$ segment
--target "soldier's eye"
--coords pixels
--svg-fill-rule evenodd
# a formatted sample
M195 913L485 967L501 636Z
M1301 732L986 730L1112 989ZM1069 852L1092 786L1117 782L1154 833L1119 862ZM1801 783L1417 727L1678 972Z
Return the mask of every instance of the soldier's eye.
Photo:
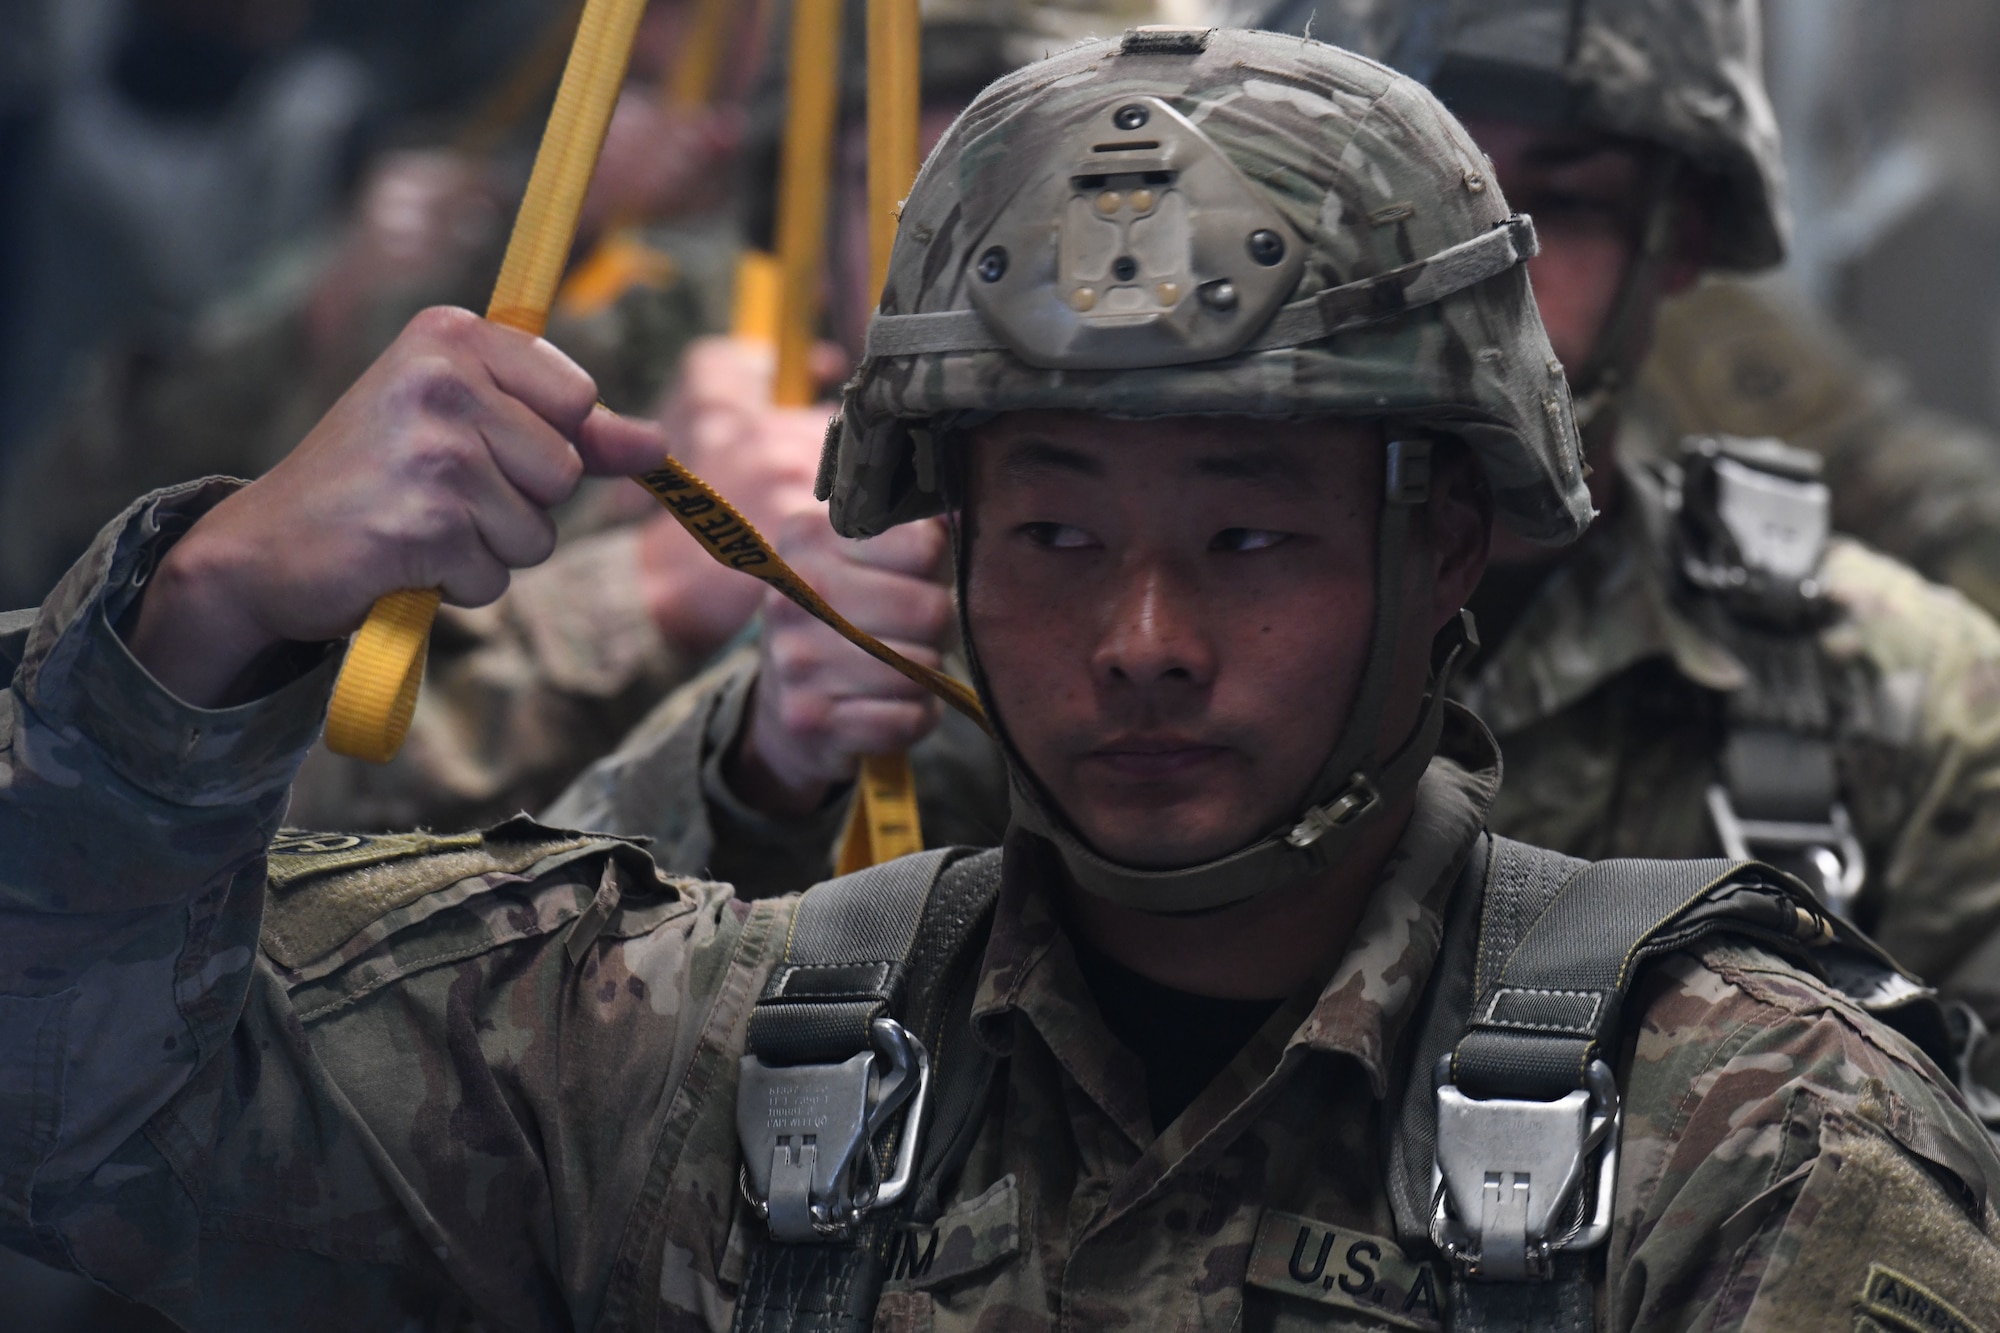
M1054 549L1080 549L1094 544L1094 538L1086 530L1069 525L1052 522L1034 522L1022 525L1021 531L1033 544Z
M1289 534L1275 531L1249 528L1229 528L1221 531L1211 540L1210 550L1229 552L1245 552L1272 548L1288 540Z

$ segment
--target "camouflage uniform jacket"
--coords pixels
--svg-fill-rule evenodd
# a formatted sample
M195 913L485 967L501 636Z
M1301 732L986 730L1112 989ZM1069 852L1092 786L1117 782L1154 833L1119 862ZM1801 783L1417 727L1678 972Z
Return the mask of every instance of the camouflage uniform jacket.
M784 940L795 898L743 903L722 886L664 876L629 842L514 823L473 838L274 836L290 776L318 723L334 663L324 649L301 648L252 704L193 711L153 685L115 635L160 545L218 495L212 487L165 495L113 527L45 605L0 721L0 1238L156 1304L191 1328L727 1328L755 1225L738 1193L733 1087L749 1009ZM1002 1083L939 1220L905 1244L879 1311L878 1329L1435 1327L1436 1275L1389 1243L1380 1108L1441 943L1441 914L1499 781L1490 737L1463 717L1430 770L1348 950L1270 1020L1173 1125L1150 1125L1141 1069L1099 1021L1057 911L1042 845L1010 843L967 1036L1004 1057ZM1624 1161L1601 1295L1604 1326L1622 1329L1871 1327L2000 1329L2000 1252L1990 1234L2000 1158L1915 1051L1809 976L1726 939L1656 965L1636 994L1625 1065Z

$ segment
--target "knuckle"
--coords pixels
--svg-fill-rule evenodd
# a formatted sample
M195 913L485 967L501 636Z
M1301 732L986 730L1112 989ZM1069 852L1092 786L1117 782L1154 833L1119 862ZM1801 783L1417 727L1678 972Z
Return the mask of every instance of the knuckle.
M420 312L412 321L411 328L429 339L451 346L464 346L478 336L478 332L484 321L470 310L451 306L435 306Z
M473 473L485 446L476 436L465 430L447 428L421 431L409 442L406 452L406 465L424 483L431 487L453 492L463 489Z
M396 395L424 416L455 421L467 420L475 414L478 404L476 390L457 362L448 356L432 354L413 357L399 368L395 383Z

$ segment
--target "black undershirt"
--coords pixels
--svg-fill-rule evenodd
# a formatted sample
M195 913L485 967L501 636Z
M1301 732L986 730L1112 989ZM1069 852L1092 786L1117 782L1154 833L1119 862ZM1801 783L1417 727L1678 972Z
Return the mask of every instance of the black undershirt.
M1157 1133L1172 1123L1235 1057L1277 1009L1281 1001L1219 999L1182 992L1145 978L1072 936L1079 967L1110 1032L1138 1057L1145 1071L1149 1109Z

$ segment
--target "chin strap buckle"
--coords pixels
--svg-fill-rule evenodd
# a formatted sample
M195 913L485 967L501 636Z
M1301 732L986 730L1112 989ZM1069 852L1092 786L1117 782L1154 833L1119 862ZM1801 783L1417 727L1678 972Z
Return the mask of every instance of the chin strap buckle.
M873 1020L870 1031L873 1047L837 1064L771 1066L754 1054L742 1057L736 1119L744 1158L738 1181L744 1196L780 1243L807 1243L846 1239L867 1214L897 1202L909 1190L930 1097L930 1060L922 1044L897 1022L886 1017ZM874 1143L893 1126L898 1132L894 1164L888 1178L881 1178Z
M1444 1055L1434 1071L1437 1106L1436 1180L1431 1239L1463 1278L1499 1281L1547 1280L1552 1274L1554 1252L1593 1248L1609 1236L1617 1163L1621 1107L1615 1079L1604 1060L1591 1061L1585 1087L1549 1102L1467 1097L1451 1081L1451 1056ZM1584 1185L1595 1157L1595 1200L1585 1198Z
M1285 835L1285 841L1294 848L1307 848L1329 832L1351 823L1375 807L1381 800L1379 790L1366 774L1357 772L1351 776L1346 786L1331 800L1307 811L1292 830Z

